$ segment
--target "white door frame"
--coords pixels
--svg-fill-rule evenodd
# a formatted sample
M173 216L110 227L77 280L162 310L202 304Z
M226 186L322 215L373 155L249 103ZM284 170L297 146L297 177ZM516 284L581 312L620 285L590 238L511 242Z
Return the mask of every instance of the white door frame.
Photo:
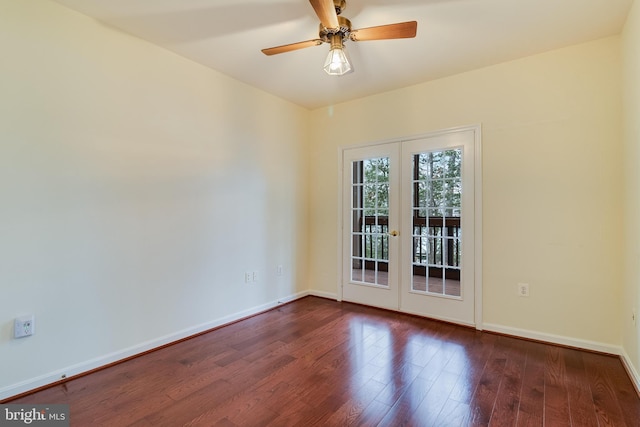
M378 145L432 137L452 133L473 131L474 135L474 247L474 314L475 328L479 330L483 329L482 245L482 136L482 129L480 124L476 125L464 126L387 140L361 144L338 147L338 179L338 220L337 239L338 243L337 260L337 301L343 301L343 263L345 259L345 252L350 248L345 248L343 242L343 230L345 226L343 218L343 189L344 151L355 148L370 147Z

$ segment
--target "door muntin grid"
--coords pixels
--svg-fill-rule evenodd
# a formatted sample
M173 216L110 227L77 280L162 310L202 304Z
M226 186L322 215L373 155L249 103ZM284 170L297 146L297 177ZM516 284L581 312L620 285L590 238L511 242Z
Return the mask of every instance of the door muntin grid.
M389 175L389 157L380 157L371 159L352 161L351 230L351 281L358 283L370 285L388 287L389 247L389 192L390 188Z
M413 156L413 199L412 216L413 220L412 251L413 255L411 281L411 291L425 293L430 295L457 298L461 298L462 236L461 218L462 214L462 147L418 153Z

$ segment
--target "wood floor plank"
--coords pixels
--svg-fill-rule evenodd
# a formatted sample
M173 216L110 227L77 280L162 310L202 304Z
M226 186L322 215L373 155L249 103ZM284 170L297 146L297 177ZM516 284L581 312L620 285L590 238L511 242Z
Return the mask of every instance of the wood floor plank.
M474 337L473 341L464 343L464 352L467 358L466 363L461 369L462 374L458 382L450 394L450 398L466 404L470 403L482 377L485 362L491 353L498 337L492 334L481 334L480 336Z
M272 425L280 427L290 427L309 426L313 425L313 420L318 416L315 407L307 404L294 398L279 403L279 414L277 418L273 420Z
M610 359L604 358L595 358L588 355L584 356L586 366L587 376L590 385L597 418L598 422L600 426L626 426L627 424L620 405L618 388L613 377L610 372L611 367L609 364ZM638 426L638 418L630 426Z
M409 401L411 409L409 421L409 425L437 425L436 421L441 415L449 399L448 397L459 379L459 375L449 371L443 370L434 383L429 383L423 388L412 394ZM441 418L442 422L446 424L449 421ZM420 392L425 393L423 398Z
M354 425L359 418L361 417L365 410L371 403L375 401L376 396L384 389L385 385L371 378L368 382L354 390L352 396L344 395L342 398L344 402L334 413L327 416L320 421L325 425L339 425L343 426Z
M544 379L545 345L537 343L527 342L520 343L527 351L523 376L519 407L516 423L519 427L535 427L543 425L544 419Z
M549 347L546 351L546 360L544 377L545 379L545 394L544 419L546 425L571 425L570 411L566 373L566 369L563 349L559 347Z
M356 419L352 425L357 426L361 426L366 427L379 425L382 420L390 410L390 407L378 401L375 400L366 407L361 415Z
M514 340L505 341L504 349L506 360L505 367L489 424L489 426L494 426L515 425L519 410L526 358L526 351Z
M486 426L489 424L497 397L500 384L506 364L506 358L501 348L497 346L486 361L484 370L471 402L470 405L473 415L472 420L472 425L479 425Z
M564 349L565 356L570 416L572 424L587 427L598 427L595 407L592 397L591 390L584 364L583 356L583 352L569 349Z
M33 394L14 399L11 403L69 403L73 426L222 426L226 427L263 426L494 426L637 426L640 415L640 400L619 358L518 339L365 306L307 297L264 313Z
M583 356L586 371L593 369L592 362L602 366L614 387L615 399L621 410L623 419L628 426L634 426L640 419L640 407L637 405L638 395L619 358L613 357L602 358L586 352Z
M469 405L453 399L448 399L445 403L441 411L433 425L441 427L458 427L471 425L472 413Z

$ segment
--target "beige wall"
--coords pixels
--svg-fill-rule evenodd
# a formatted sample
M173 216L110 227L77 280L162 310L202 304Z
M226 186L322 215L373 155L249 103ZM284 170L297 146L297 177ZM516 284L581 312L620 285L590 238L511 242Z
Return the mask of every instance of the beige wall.
M110 29L89 18L44 0L0 0L0 265L0 397L68 374L170 337L306 290L306 165L307 111L135 38ZM12 340L13 318L26 313L36 314L36 335L27 339ZM259 281L250 285L244 283L244 271L258 271ZM275 275L278 264L284 267L283 277Z
M337 217L339 147L394 138L465 125L483 124L483 235L484 323L492 325L616 346L621 343L620 324L622 238L621 234L622 174L620 169L621 135L620 38L611 37L414 86L403 89L313 111L311 117L310 281L312 289L337 295ZM517 282L529 282L531 297L519 298L515 291Z
M640 308L640 76L640 3L636 1L630 13L623 33L622 40L624 64L623 68L624 130L625 212L624 231L625 239L624 254L625 266L624 287L621 310L621 317L623 336L623 347L634 366L637 383L640 385L640 320L636 319L635 326L632 317L633 310L638 316Z

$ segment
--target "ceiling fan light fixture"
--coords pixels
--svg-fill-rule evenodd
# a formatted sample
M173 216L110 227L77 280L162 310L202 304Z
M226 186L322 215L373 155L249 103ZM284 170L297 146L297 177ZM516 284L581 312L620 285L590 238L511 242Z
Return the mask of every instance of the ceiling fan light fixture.
M325 62L324 69L327 74L332 75L340 76L350 72L352 68L345 53L343 49L332 49L329 53Z
M344 47L341 33L331 35L331 48L324 64L324 69L327 74L332 75L340 76L350 72L352 68L348 60Z

